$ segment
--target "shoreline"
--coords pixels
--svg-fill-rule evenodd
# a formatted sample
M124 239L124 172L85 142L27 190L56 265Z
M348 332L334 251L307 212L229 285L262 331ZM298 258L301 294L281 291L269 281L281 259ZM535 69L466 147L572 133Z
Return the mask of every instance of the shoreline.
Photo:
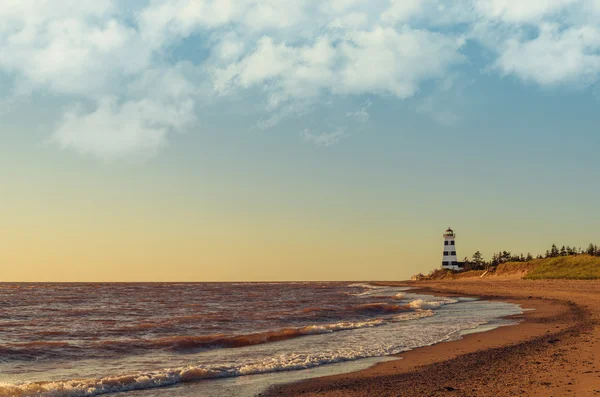
M551 396L575 395L579 396L600 395L600 366L594 357L600 357L599 336L595 326L600 308L600 282L589 281L541 280L536 281L508 279L481 280L465 279L451 281L379 283L374 284L393 286L409 286L415 288L412 292L446 296L468 296L519 304L525 310L523 314L508 317L522 319L521 323L466 335L460 339L423 347L396 355L403 359L379 363L367 369L343 374L305 380L269 388L260 396L400 396L489 396L528 395Z

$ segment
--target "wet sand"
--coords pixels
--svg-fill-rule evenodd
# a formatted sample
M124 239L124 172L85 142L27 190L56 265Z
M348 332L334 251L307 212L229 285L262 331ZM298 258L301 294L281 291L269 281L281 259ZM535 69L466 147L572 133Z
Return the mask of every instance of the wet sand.
M524 320L518 325L498 328L487 332L467 335L461 340L443 343L400 354L401 360L383 362L363 371L307 380L274 387L262 395L269 396L370 396L588 396L600 396L600 281L568 280L522 280L514 278L491 277L487 279L478 278L441 281L390 283L385 285L406 285L418 288L429 294L472 296L515 303L526 309L536 309L515 317Z

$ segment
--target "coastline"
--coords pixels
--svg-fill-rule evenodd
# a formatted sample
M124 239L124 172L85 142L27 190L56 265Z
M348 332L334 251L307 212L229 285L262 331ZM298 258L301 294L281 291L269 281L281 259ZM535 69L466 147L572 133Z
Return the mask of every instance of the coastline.
M595 357L600 357L600 333L596 326L600 311L600 282L572 280L525 280L497 277L488 279L466 279L447 281L376 283L382 285L414 287L413 291L447 296L458 295L515 303L526 309L522 315L512 316L523 320L519 324L466 335L461 339L423 347L397 355L402 360L386 361L364 370L275 386L266 391L261 396L430 396L446 395L459 396L507 396L511 395L556 396L570 395L583 396L600 395L600 366Z

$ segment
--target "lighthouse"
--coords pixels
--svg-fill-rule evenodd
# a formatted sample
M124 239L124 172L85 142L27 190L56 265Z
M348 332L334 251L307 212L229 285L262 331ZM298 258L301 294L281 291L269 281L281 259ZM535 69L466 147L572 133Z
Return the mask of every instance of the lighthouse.
M444 240L444 248L443 253L442 268L446 269L455 270L462 270L461 264L458 262L457 258L455 240L456 235L453 230L449 227L443 234Z

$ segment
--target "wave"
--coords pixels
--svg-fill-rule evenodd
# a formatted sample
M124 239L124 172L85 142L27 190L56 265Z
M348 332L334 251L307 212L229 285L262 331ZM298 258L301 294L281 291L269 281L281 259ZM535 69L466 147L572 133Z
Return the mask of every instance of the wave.
M422 318L434 316L435 314L433 310L418 310L420 311L404 313L399 315L394 316L392 319L394 322L403 321L416 320Z
M452 299L446 298L442 298L438 301L425 301L421 299L414 300L409 303L408 306L413 309L416 310L433 309L438 308L447 304L457 303L459 301Z
M369 357L398 353L406 349L390 351L374 346L371 350L349 349L331 353L316 353L299 358L295 355L288 357L276 357L252 363L224 366L191 366L187 367L109 376L100 378L78 379L61 381L33 382L14 384L0 382L0 397L92 397L104 394L154 388L168 386L180 383L201 380L259 374L312 368L317 366ZM407 321L434 315L431 310L404 313L387 321L383 319L379 319L362 322L321 325L315 325L298 329L302 335L310 335L326 333L344 330L383 325L391 321Z
M404 293L396 293L395 295L391 295L387 294L387 295L374 294L370 293L366 294L362 293L364 294L358 294L354 296L358 296L369 295L369 298L376 299L387 299L398 300L402 300L406 297Z
M395 320L398 314L434 309L458 301L446 298L436 298L435 301L414 300L407 303L400 302L396 303L379 302L363 304L341 309L344 314L335 309L314 307L303 309L305 313L332 311L332 315L347 317L347 312L351 312L354 320L340 321L279 329L236 335L221 333L206 335L182 335L147 338L119 338L88 342L84 344L72 343L64 341L44 341L12 343L0 345L0 361L32 361L43 359L78 357L84 354L91 358L103 358L107 353L120 354L140 354L158 350L188 353L214 349L236 348L277 342L309 335L321 334L361 328L379 326ZM125 329L138 331L153 330L168 325L164 323L140 323L120 329L119 333ZM392 298L398 300L404 298L404 293L398 293Z
M457 300L446 298L440 298L440 300L432 301L425 301L422 299L417 299L403 305L386 303L371 303L357 306L352 309L354 310L368 312L375 312L384 314L411 311L417 311L435 309L448 304L457 303ZM394 299L400 300L405 297L403 294L399 294L394 297Z
M404 289L406 288L399 287L377 286L368 284L357 283L346 286L349 287L358 288L362 288L362 291L358 292L349 292L345 291L341 293L352 296L379 299L390 299L399 300L403 299L405 294L402 292L398 292L398 289Z
M395 300L401 300L405 298L405 293L400 292L393 296L391 298Z
M368 303L370 304L365 304L354 307L353 310L356 310L360 312L365 312L370 313L374 312L381 313L394 313L407 311L411 308L406 305L401 305L385 303Z
M448 302L443 301L427 302L420 300L416 300L406 304L397 304L380 302L354 306L346 310L353 312L362 317L378 317L355 321L344 321L322 324L314 324L306 326L235 335L220 333L216 334L195 336L191 335L158 337L145 339L112 339L90 342L83 345L60 341L42 341L6 344L0 346L0 361L27 361L65 357L77 357L84 354L91 358L98 357L103 357L110 352L118 354L142 353L159 350L185 353L224 348L238 348L282 341L309 335L321 334L383 325L391 321L399 321L393 315L430 309L434 309ZM153 323L142 323L128 328L132 329L152 329L159 324ZM319 308L308 308L312 310L319 310Z
M320 365L361 358L360 356L347 358L333 356L328 359L310 360L303 363L290 362L276 366L265 364L246 365L238 367L233 366L214 369L203 367L190 367L124 375L112 376L93 379L80 379L63 381L26 383L16 384L0 383L0 397L92 397L104 394L146 389L168 386L180 383L200 380L220 378L311 368Z
M296 328L288 328L272 331L232 336L220 335L198 336L200 337L188 336L167 337L156 339L149 341L149 347L173 350L207 349L210 348L235 348L281 341L308 335L321 334L367 327L379 326L385 324L385 320L381 319L375 319L373 320L358 322L344 322L322 325L313 325Z
M58 341L32 341L34 342L11 343L0 345L0 362L7 362L12 360L35 361L42 359L56 358L61 356L65 350L70 348L71 346L68 342Z
M200 349L223 348L236 348L261 344L281 341L308 335L321 334L354 329L377 326L385 324L385 320L381 319L373 319L373 320L354 322L343 322L320 325L312 325L295 328L287 328L271 331L230 336L221 334L202 336L178 336L161 338L145 341L145 344L136 346L142 348L176 350L174 351ZM105 346L120 342L109 341L103 343ZM131 347L131 343L126 343L127 347Z
M352 283L354 284L349 284L347 287L363 288L368 289L376 289L387 288L383 286L378 286L369 284L361 283Z
M281 341L309 335L315 335L362 328L380 326L387 323L385 319L377 318L363 321L330 323L331 324L317 324L294 328L287 328L270 331L247 334L235 335L218 334L199 336L174 336L142 340L138 339L132 340L107 340L91 344L84 348L87 355L96 352L101 356L105 355L107 351L122 353L136 351L141 352L145 351L162 350L181 352L222 348L237 348ZM82 354L82 348L65 342L29 342L11 344L0 346L0 354L3 360L35 360L41 357L47 358L68 355L74 356Z

